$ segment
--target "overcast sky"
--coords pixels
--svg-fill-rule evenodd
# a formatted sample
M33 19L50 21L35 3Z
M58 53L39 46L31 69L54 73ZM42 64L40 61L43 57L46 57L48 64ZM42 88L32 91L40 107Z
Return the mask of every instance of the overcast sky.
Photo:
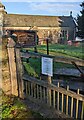
M82 0L63 0L65 1L61 0L37 0L39 1L35 0L2 0L2 2L5 6L6 7L6 11L9 13L20 14L24 14L39 15L45 15L60 16L62 15L69 16L71 10L73 14L73 17L76 17L78 13L79 15L80 13L80 9L81 11L80 2L81 4Z

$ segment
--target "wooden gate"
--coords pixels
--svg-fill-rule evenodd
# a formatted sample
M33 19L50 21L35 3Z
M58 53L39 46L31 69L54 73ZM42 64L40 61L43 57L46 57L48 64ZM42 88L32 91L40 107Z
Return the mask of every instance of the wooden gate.
M13 51L15 54L15 58L14 60L16 64L17 86L18 92L18 96L22 98L24 98L25 97L26 99L29 98L35 102L37 99L38 103L44 102L44 106L46 104L51 107L62 113L63 113L67 116L73 118L81 118L81 120L83 120L84 118L84 95L81 95L78 88L77 93L73 92L74 91L69 90L69 86L67 86L67 89L61 88L58 82L58 86L56 86L51 83L51 84L47 82L43 81L39 79L33 78L35 77L30 77L27 73L27 76L24 71L23 64L21 58L25 58L29 59L29 55L31 58L31 56L36 58L37 57L48 56L46 55L33 52L27 52L25 53L21 52L21 47L23 46L16 44L18 45L12 46L13 47L14 47ZM12 66L11 72L13 75L13 68ZM13 83L13 78L11 78L11 82ZM14 85L13 87L13 93L14 91ZM11 54L9 59L10 59L12 54ZM9 44L10 48L11 51L11 47ZM13 76L14 78L16 77L14 76ZM14 57L14 54L13 55Z
M45 105L46 104L60 112L65 114L65 115L69 117L79 119L77 118L84 119L84 97L83 95L79 93L79 89L78 88L77 92L72 92L74 91L69 90L69 86L67 86L67 89L60 87L59 82L57 86L56 86L51 83L51 84L48 82L41 80L35 78L30 76L27 74L23 74L22 78L23 82L24 90L24 94L26 98L30 98L34 101L37 100L40 105L42 101ZM21 51L21 57L24 58L28 58L29 60L29 56L36 57L34 58L39 57L46 56L48 55L43 55L42 53L42 55L38 53L30 52L22 53Z

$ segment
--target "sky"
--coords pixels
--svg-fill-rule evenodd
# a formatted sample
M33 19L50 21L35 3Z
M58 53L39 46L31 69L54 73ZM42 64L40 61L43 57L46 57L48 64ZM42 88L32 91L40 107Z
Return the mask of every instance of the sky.
M0 1L5 2L82 2L84 0L0 0Z
M73 17L77 17L77 14L80 14L80 12L82 8L80 7L80 3L84 1L82 0L63 0L65 1L61 0L37 0L39 1L35 0L2 0L2 2L5 6L7 13L22 14L37 15L43 15L58 16L68 16L70 15L70 11L72 11L72 13Z

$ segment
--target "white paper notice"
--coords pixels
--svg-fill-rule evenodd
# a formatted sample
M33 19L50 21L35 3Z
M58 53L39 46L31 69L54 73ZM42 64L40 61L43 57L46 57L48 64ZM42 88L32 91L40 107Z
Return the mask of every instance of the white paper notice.
M53 59L52 58L42 57L42 74L49 75L49 76L53 76Z

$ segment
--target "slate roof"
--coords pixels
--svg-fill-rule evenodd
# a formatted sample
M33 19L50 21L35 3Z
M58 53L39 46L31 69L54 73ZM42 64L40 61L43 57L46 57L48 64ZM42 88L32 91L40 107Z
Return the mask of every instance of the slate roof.
M69 16L60 16L59 19L62 20L61 25L61 27L76 27L75 21L74 21L73 17Z
M75 27L75 22L74 22L72 17L70 16L50 16L36 15L29 15L15 14L5 14L4 18L5 16L4 22L4 26L11 27L26 27L30 26L30 27L34 26L41 27L39 26L44 27L60 27L58 26L65 27Z

